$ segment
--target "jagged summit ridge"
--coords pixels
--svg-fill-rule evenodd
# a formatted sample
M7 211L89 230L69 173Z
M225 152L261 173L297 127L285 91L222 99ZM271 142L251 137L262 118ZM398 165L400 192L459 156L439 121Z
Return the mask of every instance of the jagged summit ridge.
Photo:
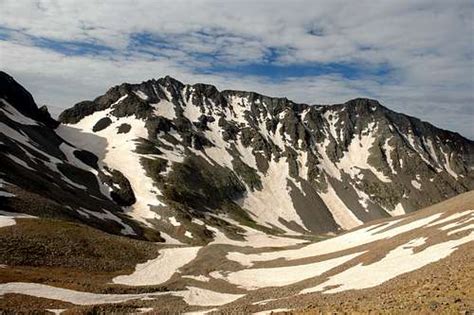
M353 227L372 219L409 212L472 188L472 163L473 143L457 134L439 129L418 119L394 112L374 100L359 98L340 104L328 106L299 104L284 98L273 98L253 92L225 90L220 92L214 86L203 84L187 85L169 77L137 84L123 84L115 87L93 101L85 101L62 113L60 118L62 122L102 137L114 144L118 130L128 128L129 141L137 141L135 147L136 159L143 167L152 187L160 201L155 209L145 206L134 213L141 213L148 220L176 203L192 216L221 212L235 214L238 208L239 219L252 221L265 228L296 232L326 232ZM156 224L169 225L165 216L160 215ZM112 150L107 149L112 165L114 159ZM171 211L170 217L180 217L179 212ZM127 170L118 165L113 166L126 174Z

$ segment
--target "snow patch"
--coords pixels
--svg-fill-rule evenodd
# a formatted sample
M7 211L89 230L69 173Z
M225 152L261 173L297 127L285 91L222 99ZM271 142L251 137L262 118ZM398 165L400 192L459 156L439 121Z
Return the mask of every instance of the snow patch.
M384 150L387 161L388 164L392 172L392 174L397 174L397 173L394 166L393 160L391 155L393 151L393 147L388 144L388 142L391 140L387 138L383 145L383 150Z
M238 202L241 206L251 212L255 220L262 225L269 226L273 225L280 228L285 231L290 231L287 227L280 222L279 217L289 222L293 221L305 229L305 225L295 209L291 198L288 184L289 174L289 167L287 162L282 157L278 162L272 161L269 162L269 167L266 174L261 176L261 181L263 189L259 191L247 192L246 196Z
M111 108L105 110L96 112L88 116L84 117L81 121L74 125L60 125L57 129L57 133L66 140L94 153L101 158L105 152L105 157L101 162L125 174L131 185L137 199L136 203L128 208L130 214L133 218L142 222L149 226L148 219L157 219L157 214L149 208L153 206L164 206L157 198L161 193L154 184L152 179L148 177L139 159L148 155L142 155L135 152L137 140L141 138L148 139L148 133L145 125L145 121L138 119L132 116L117 118L110 116L113 121L110 127L95 133L92 132L92 128L99 119L107 116ZM90 138L84 135L83 133L95 134L106 139L107 148L102 147L98 142L90 141ZM124 123L130 124L131 129L128 133L117 136L116 132L116 128Z
M244 294L238 294L220 293L213 291L196 287L187 287L185 291L175 292L172 294L175 296L181 296L188 305L211 306L218 305L222 305L230 303L244 296Z
M6 211L0 210L0 228L15 225L16 223L15 219L18 218L37 218L37 217L21 213L10 212Z
M268 287L276 287L289 285L311 278L318 276L351 260L361 255L363 253L355 253L323 261L301 265L282 267L246 269L234 272L226 273L224 276L220 271L211 272L210 276L218 279L222 279L246 289L250 290Z
M157 116L161 116L170 120L173 120L177 118L174 105L173 103L166 100L161 100L157 103L150 104L154 109L154 115Z
M85 305L108 304L120 303L137 299L148 300L158 296L169 295L183 297L184 301L190 305L206 306L211 305L223 305L234 301L244 295L238 294L233 294L221 293L195 287L188 287L183 291L156 292L137 294L101 294L78 291L60 288L42 284L18 282L0 283L0 295L11 294L20 294L67 302L77 305Z
M206 276L202 275L195 276L193 275L186 275L182 276L182 278L186 278L191 279L198 281L205 282L209 282L210 280L210 278Z
M417 239L413 240L392 250L381 260L371 264L360 264L335 275L330 277L328 281L322 283L312 288L305 289L300 293L308 293L322 291L326 294L340 292L355 289L363 289L373 287L381 284L402 274L416 270L428 264L439 260L449 256L461 245L474 240L474 232L471 232L469 235L459 239L444 242L430 246L419 252L414 253L414 248L423 244L423 240ZM329 286L338 286L326 290Z
M186 247L182 248L172 248L160 250L158 257L136 266L135 271L131 274L118 276L113 279L113 283L121 284L133 286L157 285L168 281L177 271L177 270L190 262L196 257L198 252L201 247Z
M441 213L439 213L407 223L402 224L406 219L393 220L383 224L370 225L366 227L351 231L336 237L307 245L298 249L293 249L255 254L245 254L237 252L231 252L227 254L227 258L240 263L245 266L252 266L254 262L265 261L269 261L279 259L293 260L311 257L315 257L326 254L338 252L384 239L387 239L424 226L440 217ZM396 224L400 224L399 226L390 228L390 227Z
M136 95L143 100L145 100L145 101L149 99L148 95L146 95L143 91L139 90L135 91L134 92L135 96Z
M411 185L415 188L419 190L421 190L421 183L419 181L415 180L411 180Z
M13 106L7 101L5 99L1 98L0 99L0 103L1 101L4 105L5 106L0 106L0 110L3 111L6 116L13 121L24 125L39 125L37 121L25 116L21 113Z
M122 226L123 227L121 231L122 234L127 235L137 235L133 229L128 225L124 223L122 219L110 212L110 211L103 209L101 210L106 213L92 211L81 207L80 209L80 213L82 214L86 214L91 215L98 218L102 220L111 220L116 222Z
M370 170L381 182L390 182L392 180L367 162L370 155L370 151L376 139L377 127L374 122L368 125L367 128L362 131L360 135L353 138L344 155L336 164L338 169L342 169L354 179L361 169L365 169Z
M458 174L451 168L450 161L451 155L445 152L444 151L442 147L441 146L441 151L444 157L445 162L444 167L444 168L450 175L456 179L458 178Z
M327 192L320 192L319 195L331 213L336 223L343 229L348 230L364 223L358 219L339 197L329 182L328 181Z
M181 225L182 224L178 222L174 216L173 216L169 218L169 222L174 226L177 227Z

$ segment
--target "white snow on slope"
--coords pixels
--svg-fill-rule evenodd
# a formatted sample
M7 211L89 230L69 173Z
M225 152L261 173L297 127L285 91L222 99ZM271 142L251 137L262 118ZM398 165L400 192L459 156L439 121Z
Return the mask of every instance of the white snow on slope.
M338 142L341 140L338 133L337 134L336 126L335 126L339 120L339 116L338 116L336 111L327 110L323 115L324 119L328 122L329 126L329 129L330 133L334 139Z
M136 235L136 234L132 228L128 225L123 222L120 218L109 211L104 209L101 210L105 213L95 211L91 211L87 209L81 207L79 211L88 215L91 215L96 217L102 220L109 220L114 221L121 225L123 227L121 231L122 234L127 235Z
M2 215L1 217L0 215L0 228L10 226L17 224L16 223L15 219L13 217L7 216Z
M390 182L392 180L367 162L370 155L369 151L372 147L376 139L377 127L375 123L371 123L362 131L360 135L353 138L344 155L336 164L338 169L342 169L354 179L360 172L360 169L365 169L370 170L381 182Z
M194 287L186 287L187 291L176 292L172 294L175 296L182 296L185 302L189 305L210 306L227 304L232 302L244 296L244 294L238 294L220 293L200 288Z
M341 251L377 241L390 238L415 229L420 228L440 217L441 213L436 214L394 227L390 226L403 223L404 219L394 220L384 224L380 224L370 225L341 235L333 238L315 243L296 249L292 249L280 251L265 252L258 254L245 254L237 252L230 252L227 256L228 259L236 261L245 266L252 266L254 262L275 260L280 258L288 260L292 260L322 255Z
M37 218L37 217L21 213L17 213L0 210L0 228L15 225L16 223L15 218Z
M169 218L169 222L172 223L170 224L176 227L178 227L182 224L178 222L174 216L173 216Z
M29 166L26 162L19 158L13 155L9 154L5 154L6 158L7 157L17 164L22 166L27 169L31 171L36 171L36 170Z
M11 197L15 197L15 195L11 193L4 191L2 191L0 190L0 197L4 197L8 198ZM3 185L7 182L3 181L0 177L0 189L4 189L2 188L5 186Z
M401 203L398 203L393 210L388 212L391 216L398 216L406 214L406 210L405 209Z
M47 285L33 283L13 282L11 283L6 283L0 284L0 295L9 294L20 294L63 301L78 305L88 305L101 304L118 303L149 296L153 296L153 294L99 294L72 290L55 287Z
M165 100L160 100L159 103L154 103L149 105L155 109L154 111L154 115L159 116L161 116L168 119L173 120L177 118L174 105L173 103Z
M269 268L263 268L247 269L223 274L219 271L211 272L209 276L216 278L225 280L240 287L250 290L266 287L274 287L290 285L304 280L318 276L336 267L345 263L362 254L363 253L356 253L323 261L293 266Z
M35 161L43 164L54 172L58 174L61 179L70 185L82 189L86 189L86 187L78 184L72 181L59 171L57 165L63 162L57 158L40 149L36 143L36 146L29 137L19 130L16 130L3 123L0 123L0 132L11 139L18 143L23 152L28 156L31 161L35 160ZM32 171L36 171L29 166L26 162L10 154L6 154L6 156L12 160L16 163ZM30 153L22 147L27 147L32 150L37 152L48 159L48 161L39 160Z
M414 253L413 249L421 244L416 240L411 241L394 249L379 261L366 265L360 264L344 271L329 278L329 280L314 287L302 291L301 293L308 293L320 291L324 293L335 293L353 289L363 289L373 287L383 283L397 276L420 268L430 263L435 262L448 256L456 250L458 246L474 240L474 232L471 232L468 236L430 246L420 252ZM338 286L330 289L324 291L325 288L330 286Z
M294 208L293 202L289 194L289 188L287 183L289 178L289 174L288 163L282 158L278 162L270 161L267 172L261 179L263 189L259 191L248 192L246 196L239 202L242 207L250 211L256 221L261 224L270 227L270 224L280 228L285 231L291 231L286 226L279 222L279 218L289 221L293 221L305 229L304 223Z
M119 303L137 299L146 299L166 295L181 297L190 305L208 306L209 305L223 305L234 301L243 296L239 294L232 294L220 293L196 287L188 287L183 291L158 292L137 294L99 294L60 288L42 284L18 282L12 282L10 283L4 283L0 284L0 296L7 294L21 294L67 302L78 305L84 305L107 304Z
M164 240L165 238L165 243L169 245L186 245L186 244L174 238L162 231L160 231L160 235Z
M81 150L77 148L72 146L65 142L60 144L59 148L64 154L69 163L77 167L85 170L94 174L96 178L100 190L103 195L111 199L110 194L112 190L109 186L101 181L98 175L100 173L96 170L83 162L74 155L74 151ZM105 169L101 170L105 173L109 173Z
M3 191L0 191L0 197L4 197L8 198L15 197L15 195L11 193Z
M329 182L327 183L327 192L320 192L319 195L331 213L336 223L343 229L347 230L358 226L363 224L353 213L344 203L339 197Z
M436 163L436 168L437 172L443 171L437 166L441 164L436 153L433 143L431 139L423 138L423 142L424 142L426 147L428 147L430 156Z
M391 140L387 138L383 145L383 150L384 150L387 161L388 164L392 172L392 174L394 174L396 175L397 173L394 166L394 161L392 158L393 147L388 143Z
M148 138L148 133L145 125L145 121L138 119L134 116L123 117L119 119L113 116L108 117L114 120L112 124L106 128L97 132L92 132L93 127L99 119L107 116L111 108L97 112L85 117L75 125L60 125L57 129L57 133L66 140L94 153L100 157L105 155L103 162L109 166L122 172L128 179L137 198L136 203L130 207L130 215L136 219L148 225L147 219L152 219L157 218L157 214L150 210L150 206L160 206L165 205L156 198L160 193L158 189L154 186L152 179L147 176L145 171L140 162L141 155L134 152L136 148L136 140L140 138ZM125 134L117 135L117 127L124 123L131 125L131 130ZM96 134L99 138L94 141L90 139ZM105 142L100 140L101 137Z
M210 280L210 278L206 276L202 275L194 276L196 275L186 275L182 276L182 278L186 278L191 279L198 281L205 282L209 282Z
M38 122L30 118L25 116L21 113L13 106L7 101L5 99L1 98L0 97L0 102L4 104L3 106L0 106L0 110L3 111L8 118L18 123L25 125L38 125Z
M442 153L444 157L445 162L444 167L444 168L450 175L456 179L458 178L458 174L453 170L450 164L450 157L451 157L449 153L444 152L443 148L441 146L440 148Z
M148 100L149 97L144 92L140 90L136 90L138 91L134 91L135 96L136 95L143 100L146 100L144 101Z
M229 105L231 106L232 110L232 115L229 111L227 117L232 118L230 119L240 124L248 124L248 122L245 117L246 112L249 108L248 99L244 98L232 95L234 96L230 96L229 101Z
M341 173L341 171L329 157L327 154L326 150L331 143L331 142L328 138L324 139L323 143L318 143L316 144L317 150L321 156L320 161L319 168L323 170L329 175L339 180L342 180Z
M252 147L246 147L242 144L241 139L238 141L236 141L236 148L239 153L240 157L241 160L246 164L252 168L256 170L258 170L257 164L256 163L255 156L252 151Z
M461 211L450 215L439 219L440 220L436 220L427 225L427 227L429 227L446 223L451 221L456 220L463 217L470 218L474 217L474 210L468 210L464 211ZM455 223L458 222L457 220Z
M232 170L233 169L232 162L233 158L227 150L230 146L229 142L223 141L222 130L218 125L218 121L213 122L208 124L210 130L206 130L204 133L207 139L211 141L215 145L212 147L205 147L204 151L207 156L215 162L211 164L217 164L221 166L226 167Z
M290 246L307 242L306 240L277 236L270 235L261 231L253 229L247 226L239 225L239 227L245 230L244 236L245 240L241 241L237 240L233 240L229 238L222 232L218 229L214 227L209 226L205 227L215 233L214 234L214 240L207 245L216 245L220 244L237 246L242 247L262 248L267 247L283 247ZM231 224L235 223L230 222Z
M192 122L197 122L199 117L204 114L201 110L201 107L192 103L193 102L187 102L183 108L183 115L187 118Z
M131 274L118 276L113 279L114 283L133 286L156 285L166 282L176 273L178 269L190 262L196 257L198 252L201 247L185 247L183 248L177 248L161 249L158 257L136 266L135 271Z
M474 230L474 220L473 220L464 223L471 223L473 224L466 225L462 227L452 230L448 231L447 235L450 236L451 236L457 233Z
M421 183L416 180L411 180L411 185L415 188L419 190L421 190Z
M467 218L442 226L439 229L443 231L452 230L447 234L449 235L454 233L452 229L456 228L459 226L467 225L465 226L466 230L470 225L468 225L466 224L473 223L474 223L474 218L472 217L467 217ZM461 229L455 229L454 231L458 232ZM464 230L464 226L462 229Z

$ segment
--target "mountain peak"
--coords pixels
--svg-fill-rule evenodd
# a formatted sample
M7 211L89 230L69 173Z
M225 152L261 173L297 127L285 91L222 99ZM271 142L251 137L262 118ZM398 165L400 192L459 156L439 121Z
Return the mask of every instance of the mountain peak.
M46 107L39 109L32 96L32 95L11 76L3 71L0 71L0 98L7 102L22 114L28 117L36 120L52 128L56 128L59 123L51 117Z
M268 213L259 225L286 231L299 231L326 232L353 227L367 220L412 211L440 199L439 188L435 187L432 180L442 178L445 195L451 196L472 186L470 166L473 143L414 118L391 111L373 99L357 98L342 104L321 107L295 103L286 98L265 96L254 92L225 90L220 92L214 85L202 84L186 85L169 76L139 84L124 84L91 101L82 102L60 115L62 122L78 126L100 137L105 137L112 147L120 148L123 135L115 133L129 125L130 133L140 138L138 148L149 176L156 181L155 185L167 202L180 204L190 211L216 211L232 200L248 200L247 209L252 213ZM280 189L293 191L277 203L263 192L276 190L275 181ZM341 204L348 204L343 219L336 216ZM169 166L150 166L150 159L156 159ZM320 219L300 219L310 213L318 213ZM277 214L281 205L292 211ZM111 164L120 170L124 166ZM334 198L340 198L340 204L334 202ZM211 201L208 196L218 196ZM319 196L317 200L310 196Z

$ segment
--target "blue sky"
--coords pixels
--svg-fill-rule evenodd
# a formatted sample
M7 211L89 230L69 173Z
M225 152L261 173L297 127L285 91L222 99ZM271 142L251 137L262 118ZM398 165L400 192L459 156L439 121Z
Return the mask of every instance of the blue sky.
M356 97L376 98L389 108L419 117L440 127L456 131L474 139L474 77L473 58L474 54L473 5L471 1L294 1L179 1L74 1L18 1L2 0L0 6L0 67L15 77L31 91L39 104L49 104L56 112L84 99L91 99L103 93L111 86L125 82L137 82L170 75L186 83L204 82L216 85L219 89L244 89L277 96L285 96L296 101L314 104L340 103Z

